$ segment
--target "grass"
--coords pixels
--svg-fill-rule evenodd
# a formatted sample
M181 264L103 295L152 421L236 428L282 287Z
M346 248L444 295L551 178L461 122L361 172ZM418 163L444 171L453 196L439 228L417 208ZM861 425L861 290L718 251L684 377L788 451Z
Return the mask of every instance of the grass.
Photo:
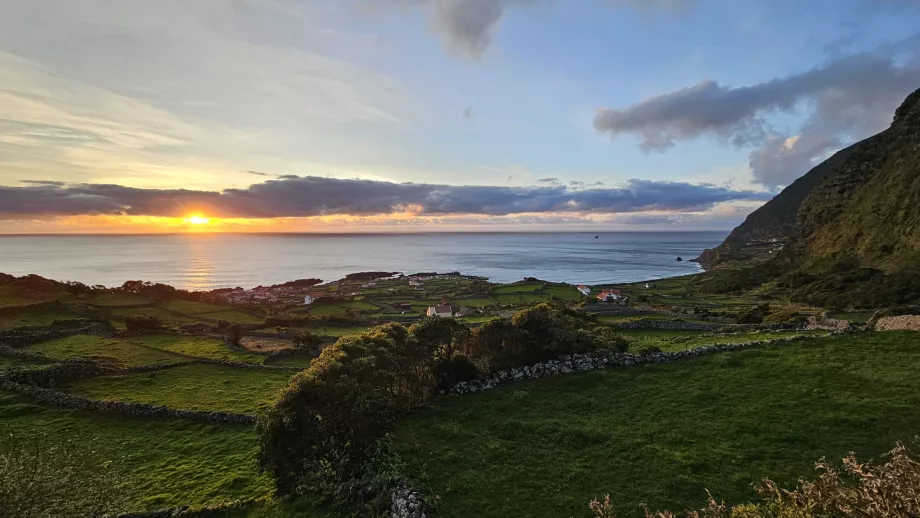
M444 400L400 423L394 435L397 449L409 464L406 472L416 474L415 487L441 497L439 517L481 516L586 517L589 499L610 492L617 504L619 516L639 516L638 504L647 503L654 509L678 509L702 507L708 487L716 497L738 504L754 497L750 484L768 476L786 486L813 474L813 462L823 456L837 460L850 450L866 458L886 452L897 440L909 441L920 428L920 335L896 331L889 334L861 334L818 339L806 343L775 345L665 364L621 368L535 380L500 389Z
M366 332L373 328L370 326L337 327L334 326L323 326L319 327L307 328L308 331L323 336L335 337L352 336L356 336Z
M492 299L483 297L475 297L471 298L455 298L450 301L456 306L481 307L491 306L495 303Z
M33 291L24 291L21 287L9 285L2 285L0 288L0 307L26 305L61 298L64 294L63 289L58 287L45 290Z
M561 300L572 301L582 300L583 296L581 293L576 290L574 286L548 286L542 290L546 294L557 298Z
M305 369L309 367L311 362L312 362L313 356L309 355L293 355L289 356L285 356L267 361L266 364L281 366L296 367Z
M125 341L92 335L72 335L35 344L28 347L28 351L58 360L82 359L93 360L107 359L114 362L123 367L130 367L171 364L187 360L185 357L165 351L147 348Z
M18 369L34 369L41 368L52 363L36 360L26 359L15 357L0 356L0 373L7 370Z
M62 310L52 310L22 313L20 314L0 316L0 330L5 330L31 326L47 326L58 320L70 320L82 318L81 316Z
M292 373L287 371L247 368L239 368L207 364L193 364L180 366L153 372L86 378L66 387L69 392L92 399L126 401L168 406L176 409L218 411L252 414L264 411L276 393L288 383Z
M162 333L131 337L129 341L163 350L188 356L203 358L251 363L261 363L265 356L231 350L223 341L217 338L166 334Z
M828 316L832 318L847 320L857 324L864 324L869 321L874 313L874 311L853 311L849 312L829 312Z
M71 439L79 442L80 438L97 438L99 442L111 446L114 454L125 459L125 474L135 495L133 508L137 510L152 509L181 505L202 505L240 498L264 496L270 492L271 484L267 476L258 473L254 460L257 449L255 434L252 426L171 420L143 419L97 415L81 411L44 407L22 397L0 391L0 426L6 434L25 435L39 429L55 437Z
M814 336L820 334L826 334L826 332L820 332L792 330L772 333L755 332L708 336L696 336L704 333L691 331L679 331L684 335L670 334L646 334L642 333L636 334L624 333L632 338L631 351L637 351L646 346L655 346L664 351L680 351L704 346L731 343L741 343L762 340L774 340L796 336ZM685 340L674 340L680 336L686 336L695 337ZM641 331L654 331L652 330L637 330Z
M123 320L128 317L136 316L155 317L164 322L181 324L186 323L193 323L201 321L198 318L183 316L170 312L162 307L152 307L122 308L113 310L109 313L113 318Z
M527 305L544 301L549 300L549 295L523 293L517 294L502 294L494 296L495 301L501 304L514 304Z
M113 293L97 293L85 299L85 303L101 306L117 306L143 304L153 304L152 300L144 296L135 294Z
M498 286L493 289L493 293L498 294L529 293L542 289L544 285L543 283L523 283L521 284L510 284Z

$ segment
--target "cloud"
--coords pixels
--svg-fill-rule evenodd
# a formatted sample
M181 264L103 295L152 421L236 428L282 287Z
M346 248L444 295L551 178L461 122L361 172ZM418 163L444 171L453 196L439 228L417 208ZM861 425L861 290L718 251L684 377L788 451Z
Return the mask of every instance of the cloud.
M429 12L430 22L434 30L442 39L447 50L452 53L475 60L480 60L491 43L497 29L509 10L516 8L522 8L544 3L544 0L411 0L407 3L426 6ZM694 3L696 0L608 0L604 3L611 8L628 8L643 12L649 12L657 10L670 11L681 10Z
M827 135L811 133L788 137L778 134L769 135L760 146L751 152L749 162L755 181L762 184L772 186L787 185L791 183L799 176L814 167L816 160L825 157L831 152L841 148L842 144L839 139Z
M874 52L844 57L804 73L749 86L731 87L709 80L675 91L650 98L621 109L602 108L594 115L595 130L614 138L625 134L640 138L640 148L649 151L664 151L679 142L713 135L736 146L758 146L750 158L755 178L766 185L782 184L806 172L808 165L845 141L860 139L888 127L895 108L920 84L920 34L898 43L883 47ZM791 146L784 144L791 135L780 134L772 128L767 119L772 113L805 111L807 115Z
M252 170L248 170L244 172L252 175L263 176L269 176L268 173L261 172Z
M220 192L177 189L143 189L110 184L31 184L24 187L0 187L0 219L88 215L117 215L182 217L193 211L216 217L262 218L301 217L342 214L355 215L379 215L405 213L425 215L478 214L494 216L530 213L621 213L649 211L701 211L720 203L737 200L763 201L771 197L767 192L735 190L714 185L630 180L620 187L601 189L571 189L561 185L520 187L502 186L458 186L388 182L367 180L346 180L308 176L268 180L243 189L227 189Z
M560 179L557 177L545 177L537 179L537 182L544 183L559 183Z

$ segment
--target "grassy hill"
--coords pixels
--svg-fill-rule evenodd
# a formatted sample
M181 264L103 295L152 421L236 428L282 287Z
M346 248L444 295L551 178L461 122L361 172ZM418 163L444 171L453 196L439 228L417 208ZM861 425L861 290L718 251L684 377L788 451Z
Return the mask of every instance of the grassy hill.
M438 517L588 517L586 505L593 497L610 493L618 505L618 516L640 516L639 504L646 503L653 509L702 508L707 490L733 504L753 499L751 484L767 477L788 486L813 472L813 462L823 456L834 460L852 449L867 457L882 454L897 440L909 441L920 429L920 380L914 374L920 365L917 333L868 333L771 346L667 364L620 368L539 379L477 394L449 398L401 423L395 434L396 446L421 490L440 497Z

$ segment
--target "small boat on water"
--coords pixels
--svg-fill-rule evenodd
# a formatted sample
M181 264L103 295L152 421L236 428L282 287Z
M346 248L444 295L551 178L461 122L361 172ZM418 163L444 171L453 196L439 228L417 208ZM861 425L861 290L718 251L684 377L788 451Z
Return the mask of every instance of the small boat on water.
M598 239L600 237L597 235L596 234L595 239Z

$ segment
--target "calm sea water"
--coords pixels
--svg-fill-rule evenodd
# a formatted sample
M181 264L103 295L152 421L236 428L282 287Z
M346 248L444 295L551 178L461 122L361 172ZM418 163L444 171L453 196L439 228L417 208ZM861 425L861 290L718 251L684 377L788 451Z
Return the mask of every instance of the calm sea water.
M488 277L495 282L511 282L530 276L552 281L592 284L635 281L700 272L698 265L685 260L696 257L703 249L716 246L725 237L725 232L577 233L461 233L362 235L261 234L218 234L119 236L0 236L0 272L18 275L33 273L57 280L74 280L89 284L119 285L128 280L147 280L195 290L242 286L248 288L314 276L329 282L350 273L370 270L403 272L452 271ZM679 255L685 262L676 262Z

